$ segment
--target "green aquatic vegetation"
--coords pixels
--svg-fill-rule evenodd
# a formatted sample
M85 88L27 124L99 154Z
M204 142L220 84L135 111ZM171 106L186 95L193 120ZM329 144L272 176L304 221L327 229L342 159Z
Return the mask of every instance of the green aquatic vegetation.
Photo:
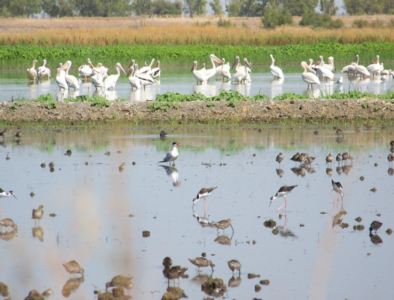
M236 56L245 57L257 64L271 64L269 54L273 54L279 64L300 62L323 54L323 57L334 56L336 63L353 61L355 54L359 54L361 58L366 60L371 59L378 52L382 61L394 61L394 43L376 43L368 42L360 44L343 44L332 42L322 42L313 44L303 44L276 46L256 46L246 45L242 46L222 45L148 45L144 46L138 45L78 46L4 46L0 47L0 67L23 67L30 66L33 60L37 59L40 65L43 59L47 59L49 67L54 67L67 60L71 60L75 66L87 63L87 57L91 58L94 64L101 62L108 66L114 65L118 62L128 64L133 58L140 62L154 58L160 61L162 65L180 65L191 64L195 59L199 62L209 62L209 55L213 53L230 61Z
M309 98L311 97L306 94L295 94L291 92L287 92L289 93L285 93L279 96L274 97L273 100L284 100L301 99L311 99Z
M12 104L10 108L13 110L15 110L19 107L18 106L17 104L13 104L13 106Z
M92 97L87 95L82 95L74 98L66 98L65 97L64 102L91 102L93 107L94 106L105 107L110 107L111 105L111 101L110 101L105 98L101 96L96 96ZM126 99L119 98L114 101L127 101L127 99Z
M361 105L364 109L368 108L368 103L367 102L363 102Z

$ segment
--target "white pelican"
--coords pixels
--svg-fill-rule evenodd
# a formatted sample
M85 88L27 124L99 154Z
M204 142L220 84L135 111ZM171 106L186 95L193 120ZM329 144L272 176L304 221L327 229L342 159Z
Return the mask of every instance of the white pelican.
M136 64L134 65L135 69L135 76L140 80L141 84L144 88L144 91L147 85L153 85L155 82L155 80L149 75L142 73L138 73L138 64Z
M201 84L207 84L207 81L205 75L205 71L202 72L202 70L196 70L197 66L197 61L194 61L193 66L191 70L191 71L193 74L193 75L197 81L197 86L201 81Z
M215 62L219 64L223 64L223 61L219 59L216 55L212 54L210 56L210 60L212 64L212 68L206 70L204 75L206 79L207 82L213 77L216 75L216 69Z
M380 73L383 69L383 65L379 64L379 55L377 55L375 61L375 63L368 66L367 69L373 76L374 78L375 74L380 74Z
M367 68L363 66L359 65L357 65L356 64L355 69L356 74L360 74L360 78L362 76L363 78L371 76L370 75L370 74Z
M127 75L127 76L129 80L130 86L131 84L131 88L133 91L134 86L137 90L141 88L141 81L136 77L135 76L135 66L134 66L132 67L131 67Z
M137 74L135 75L142 74L148 74L148 76L152 68L153 62L154 64L155 59L153 58L150 64L150 65L142 67L142 68L137 70Z
M103 78L104 80L104 76L103 74L105 73L105 69L103 67L100 71L100 68L94 68L93 70L94 74L91 78L91 80L94 86L96 87L96 92L99 86L100 87L102 91L104 85Z
M238 71L233 75L233 79L232 80L242 84L243 83L245 83L245 81L251 81L249 73L251 65L247 60L248 59L244 58L244 62L245 64L243 68L238 68Z
M319 78L315 75L315 71L304 61L302 63L301 61L301 66L304 70L304 72L302 74L302 78L308 85L308 89L309 87L310 84L312 89L313 87L313 85L316 84L320 84L320 82ZM313 73L308 73L307 70L307 69L312 72Z
M360 56L356 55L355 58L354 62L349 65L348 65L344 67L343 68L341 72L342 73L347 73L349 77L349 73L354 73L355 71L355 67L353 66L358 65L359 57Z
M59 91L63 89L63 90L67 91L69 88L66 79L66 74L65 70L68 68L67 64L61 65L63 64L60 64L58 70L57 68L56 79L55 77L56 82L59 87Z
M122 67L120 63L118 63L116 64L117 74L113 75L111 75L105 80L104 87L105 90L109 90L111 88L114 90L116 84L120 76L120 71L122 71L125 75L126 73Z
M323 77L323 81L324 81L325 77L327 82L327 78L331 80L334 80L334 75L329 69L324 67L325 66L320 66L319 68L319 66L315 69L317 70L317 74Z
M36 65L37 61L38 60L34 60L33 63L32 67L28 69L27 70L27 76L29 80L30 81L34 81L34 83L37 77Z
M334 59L332 56L328 57L328 64L324 64L323 62L322 67L326 68L331 71L334 71L335 70L334 65Z
M219 66L220 72L221 77L222 75L223 82L225 77L226 78L229 80L231 80L230 65L228 61L225 65L225 60L226 59L222 58L223 63L220 68Z
M95 74L99 73L104 77L102 78L107 78L108 76L108 68L104 67L100 61L97 65L97 67L93 67L93 66L90 61L90 65L93 70L95 73Z
M382 75L391 75L392 73L391 69L389 70L383 70L379 73ZM382 64L383 66L383 63Z
M160 65L160 61L157 61L157 65L156 68L154 68L151 70L150 75L154 78L158 77L159 82L160 80L161 72Z
M72 62L70 61L68 61L63 65L66 66L65 78L68 85L68 89L73 88L74 88L74 92L77 89L79 89L79 84L78 80L75 76L71 75L69 75L69 71L72 65Z
M51 72L50 69L46 67L47 61L48 60L44 59L43 62L42 66L39 67L38 70L37 74L39 79L47 77L49 80L51 76Z
M275 80L277 78L280 79L284 78L284 75L281 69L278 67L274 65L275 60L272 54L270 54L270 55L272 62L270 67L270 71L271 73L274 77Z
M88 65L83 65L78 68L79 76L84 78L85 81L87 81L87 77L90 77L94 75L93 70L94 67L93 66L90 60L90 58L88 58Z

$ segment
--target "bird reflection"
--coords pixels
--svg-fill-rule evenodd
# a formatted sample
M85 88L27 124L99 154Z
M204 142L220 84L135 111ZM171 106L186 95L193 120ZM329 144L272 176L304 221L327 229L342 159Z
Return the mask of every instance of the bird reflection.
M117 92L115 90L109 91L110 90L104 92L105 95L105 98L108 100L113 101L119 98Z
M284 78L279 78L281 79L275 79L271 81L271 99L273 99L275 97L283 94L283 86Z
M79 288L80 284L84 282L84 277L79 277L81 278L72 278L68 280L67 281L63 287L62 291L62 295L67 298L69 297L71 293Z
M35 227L33 228L32 229L32 233L33 237L37 238L42 242L43 242L43 238L44 232L42 228L40 227Z
M342 171L347 175L348 175L350 171L353 166L351 165L345 165L342 167Z
M393 168L389 168L388 171L388 175L393 176L394 174L394 169Z
M233 275L229 280L228 285L228 286L233 288L238 287L241 283L242 281L241 276L236 277L238 276Z
M331 168L327 168L326 170L326 174L330 176L330 178L333 174L333 170Z
M284 175L284 171L281 169L276 169L277 176L278 175L281 179Z
M216 237L214 241L215 242L216 242L222 245L231 245L231 241L234 235L234 230L232 230L232 234L230 238L225 235L223 230L223 235L219 236Z
M338 166L337 168L336 166L336 170L338 174L338 175L342 174L342 170L343 172L342 167Z
M178 170L174 167L169 166L159 165L165 169L167 175L171 178L173 182L173 186L176 187L180 186L182 184L178 181L179 175Z
M206 217L206 215L203 216L205 217L201 217L196 213L195 213L193 209L193 217L195 217L200 225L203 227L214 227L214 222L210 221L210 219Z
M211 97L216 96L216 86L206 84L208 85L195 85L193 88L194 92L203 94L203 95L207 97Z
M226 292L228 288L227 287L224 283L222 279L218 278L212 279L214 278L211 278L206 282L201 285L201 290L208 295L215 297L223 297L224 293Z
M383 243L383 241L377 234L373 235L371 231L369 235L369 236L371 240L372 243L374 244L378 244Z
M164 294L162 298L163 299L175 299L188 298L188 297L180 287L172 287L168 286L167 289L167 293ZM171 295L168 295L169 294Z
M297 238L297 237L291 230L287 229L287 225L289 220L286 216L286 214L284 215L285 221L285 222L283 226L276 226L277 230L278 229L280 236L287 238L288 237L292 237ZM279 215L279 219L282 219L283 216L281 215Z
M18 233L18 229L13 229L15 230L3 232L0 232L0 239L7 241L12 240L17 233Z
M298 176L304 177L306 174L305 170L303 168L299 167L293 167L295 168L291 168L291 171Z
M244 84L239 84L235 85L235 91L239 92L241 94L246 97L249 97L250 95L251 84L250 83L246 83Z

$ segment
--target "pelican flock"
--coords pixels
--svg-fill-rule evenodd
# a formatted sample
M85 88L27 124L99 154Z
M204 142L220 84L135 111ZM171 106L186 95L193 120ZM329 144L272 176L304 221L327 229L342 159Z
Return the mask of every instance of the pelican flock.
M79 89L82 82L86 82L90 80L97 90L115 90L116 84L122 73L127 74L120 63L115 64L116 74L108 75L109 69L99 62L95 67L92 62L88 57L87 64L80 65L77 70L80 79L70 74L72 62L69 60L63 64L61 62L57 69L55 79L60 91L64 91L72 89L75 91ZM251 72L252 64L245 57L242 64L239 56L236 56L232 67L224 58L220 59L214 54L210 54L209 58L212 68L205 68L205 61L200 69L198 69L198 62L194 61L191 71L198 85L207 85L211 79L216 76L220 76L222 81L240 85L249 85L251 82ZM307 85L308 89L323 82L333 83L336 76L340 79L335 82L339 84L343 84L343 77L334 74L335 70L334 59L331 55L325 63L321 54L313 65L313 58L308 59L309 64L305 61L301 62L302 69L301 78ZM127 68L128 70L127 77L131 86L131 90L136 89L146 89L147 86L160 84L161 70L159 60L154 68L155 59L153 58L148 66L147 62L141 69L133 58ZM357 76L361 78L381 76L383 81L387 75L391 78L393 74L391 70L384 70L384 64L379 62L379 55L377 55L370 65L366 67L359 64L359 55L355 55L354 62L342 68L341 73L345 73L348 77ZM27 69L27 75L29 83L44 80L50 80L51 76L51 71L47 66L47 60L44 59L42 65L36 70L37 60L32 61L32 67ZM269 70L277 84L282 84L285 76L281 68L275 65L274 55L270 54L271 64ZM233 68L235 73L231 74Z

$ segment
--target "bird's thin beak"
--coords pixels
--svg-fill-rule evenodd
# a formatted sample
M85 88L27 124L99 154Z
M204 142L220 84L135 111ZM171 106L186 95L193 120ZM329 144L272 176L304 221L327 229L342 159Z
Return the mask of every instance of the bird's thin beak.
M270 201L269 208L272 202L272 200L270 200Z
M14 194L13 197L17 200L16 196Z

